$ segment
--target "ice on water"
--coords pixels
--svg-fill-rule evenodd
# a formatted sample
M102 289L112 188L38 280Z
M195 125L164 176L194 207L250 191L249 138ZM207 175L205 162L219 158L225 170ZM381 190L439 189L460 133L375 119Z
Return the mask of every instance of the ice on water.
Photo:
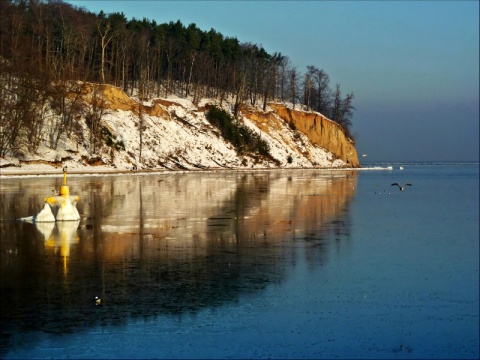
M60 205L56 218L57 221L70 221L79 220L80 218L78 211L72 202L67 199Z
M37 222L55 222L55 218L52 212L50 205L48 203L44 203L44 208L34 217L34 221Z
M37 215L21 218L19 220L28 222L43 223L47 222L64 221L75 221L80 220L80 216L76 207L79 197L75 195L66 198L61 196L56 196L52 197L54 203L52 204L46 201L43 208Z
M55 222L37 222L35 223L36 227L42 235L44 239L44 241L48 241L52 236L54 228L55 228Z

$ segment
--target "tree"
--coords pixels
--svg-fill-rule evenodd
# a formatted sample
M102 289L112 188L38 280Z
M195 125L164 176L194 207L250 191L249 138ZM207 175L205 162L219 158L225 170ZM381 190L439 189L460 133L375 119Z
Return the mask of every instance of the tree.
M198 51L200 46L200 38L199 31L195 24L191 24L187 29L187 39L186 37L188 52L188 59L189 63L188 74L185 87L185 94L186 98L189 95L190 85L192 81L193 72L193 68L195 64L195 61L198 55Z
M351 119L353 115L353 111L355 108L352 103L354 98L354 94L353 92L349 94L342 100L342 106L340 112L340 121L339 123L345 131L347 136L353 139L353 137L351 133L350 128L352 124Z
M60 138L63 136L69 137L76 126L76 119L83 113L84 107L82 93L85 85L75 81L64 80L53 83L48 90L50 105L54 115L49 118L49 123L48 130L50 142L49 145L51 149L57 149Z
M100 86L93 85L91 88L91 102L90 106L86 112L86 123L89 129L89 136L90 154L96 154L98 150L102 143L102 127L101 123L102 119L106 112L105 100L103 90Z
M142 158L143 135L145 124L143 113L143 105L141 101L139 101L138 109L139 113L139 158L138 162L140 163Z
M263 92L263 111L266 111L267 101L270 98L275 98L275 92L277 85L278 70L279 66L283 60L283 56L279 53L275 53L272 57L269 58L266 67L266 74Z
M102 10L99 15L99 19L97 22L97 29L100 36L101 42L101 57L100 74L102 83L105 83L105 75L104 68L105 70L106 49L108 45L113 38L115 34L112 32L110 19L105 18Z
M4 158L7 154L12 153L19 149L22 144L22 129L24 126L24 119L28 116L31 111L31 105L32 101L29 99L30 95L23 92L29 88L22 86L18 81L14 81L11 77L10 79L0 78L1 83L0 90L0 157Z
M314 83L314 87L315 95L313 99L313 106L314 110L323 114L328 114L328 110L331 104L331 99L332 95L329 85L330 80L328 74L324 70L320 70L313 66L312 71L312 79Z
M296 68L297 67L292 67L289 72L289 94L290 100L293 106L294 109L295 107L298 95L298 72Z
M109 64L109 78L115 86L121 86L125 91L127 90L125 82L126 51L129 44L129 33L126 29L127 20L123 12L115 12L108 15L108 20L110 23L110 30L112 37L106 49L106 55L105 64Z
M286 100L287 87L288 81L288 75L290 67L290 61L288 57L287 56L283 56L279 65L279 79L280 79L278 83L279 88L278 91L280 99L282 102Z
M331 119L338 123L344 130L347 136L353 139L353 138L350 132L351 120L353 113L354 107L352 102L353 102L354 95L353 92L349 94L343 100L341 96L340 85L337 83L336 87L333 103L331 110Z
M307 109L311 109L311 101L313 90L313 72L311 67L307 67L308 71L304 74L303 87L303 101L307 108Z

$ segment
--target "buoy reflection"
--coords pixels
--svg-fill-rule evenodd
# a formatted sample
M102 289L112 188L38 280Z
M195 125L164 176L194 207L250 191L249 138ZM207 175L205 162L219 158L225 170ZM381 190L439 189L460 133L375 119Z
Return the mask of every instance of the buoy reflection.
M45 241L45 245L46 249L53 250L54 253L59 255L63 258L64 272L66 275L68 268L68 258L70 254L70 248L73 244L77 244L79 241L79 236L77 231L80 221L70 221L50 223L52 222L44 223L35 223L36 227L43 236Z

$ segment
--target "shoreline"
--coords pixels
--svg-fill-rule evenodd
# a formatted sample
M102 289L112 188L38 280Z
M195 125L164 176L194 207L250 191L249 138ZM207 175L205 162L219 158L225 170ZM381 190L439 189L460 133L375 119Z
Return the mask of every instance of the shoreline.
M133 176L150 175L184 174L191 173L210 173L235 172L244 173L251 172L284 171L296 171L300 170L307 171L375 171L383 170L385 171L402 170L404 169L395 167L389 164L401 164L397 162L384 162L374 166L369 166L349 167L345 166L333 167L265 167L243 168L232 168L224 167L189 169L176 169L158 168L133 170L131 169L122 169L100 166L93 166L81 168L72 168L67 171L68 176L116 176L129 175ZM3 179L24 178L45 177L51 177L62 176L63 172L61 166L52 168L50 165L36 165L17 167L10 166L6 167L0 167L0 181ZM478 165L478 162L474 161L462 162L461 163L466 163L473 165ZM455 164L458 162L451 162Z
M194 169L141 169L137 170L121 169L102 167L91 167L84 169L74 168L67 171L68 176L101 176L108 175L112 176L127 175L132 175L136 176L140 175L165 174L198 173L233 172L249 172L272 171L307 170L308 171L323 170L332 171L365 170L369 169L388 170L387 168L368 168L360 167L356 168L348 167L291 167L285 168L273 167L239 168L228 168L220 167L216 168ZM63 172L61 167L55 168L45 168L36 166L30 167L14 168L10 167L0 168L0 179L39 177L44 177L61 176Z

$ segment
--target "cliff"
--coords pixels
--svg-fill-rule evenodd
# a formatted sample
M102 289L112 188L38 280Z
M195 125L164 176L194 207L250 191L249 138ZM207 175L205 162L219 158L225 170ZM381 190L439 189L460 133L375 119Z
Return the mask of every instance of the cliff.
M294 124L296 128L306 134L312 142L326 149L345 162L348 166L355 167L359 167L360 165L355 147L354 141L346 137L344 132L338 124L318 113L292 110L281 104L269 104L272 109L283 119Z
M56 150L51 148L50 138L61 116L52 112L46 115L44 126L44 138L35 155L23 149L12 156L0 160L1 174L24 172L46 172L67 165L71 171L152 170L240 169L287 168L327 168L360 167L353 141L346 138L341 128L335 123L317 113L293 110L282 104L271 103L266 111L261 111L259 107L241 106L238 120L266 141L270 149L270 157L253 154L238 154L234 147L222 137L219 130L210 124L206 118L206 112L212 106L218 106L231 113L234 101L225 100L221 103L215 99L204 99L194 105L191 100L172 96L167 99L152 99L146 102L130 96L115 86L83 83L81 87L83 110L76 118L75 132L61 136ZM87 119L92 116L93 108L98 116L103 136L101 145L93 142L91 125ZM40 171L34 171L34 167L41 167Z

